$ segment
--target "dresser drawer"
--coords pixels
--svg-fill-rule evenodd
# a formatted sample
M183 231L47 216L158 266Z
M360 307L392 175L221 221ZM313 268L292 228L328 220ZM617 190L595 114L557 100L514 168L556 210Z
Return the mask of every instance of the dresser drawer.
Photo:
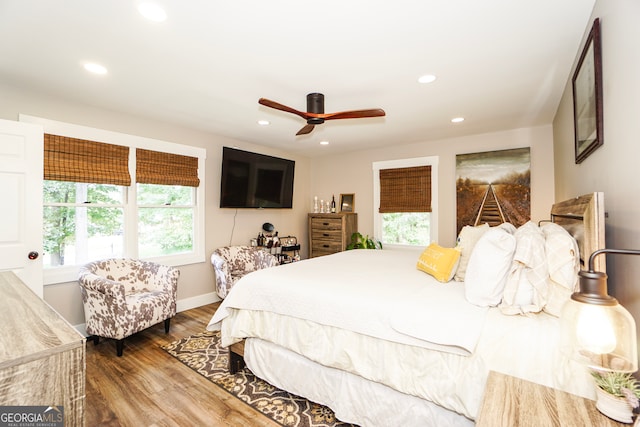
M331 230L336 231L340 233L343 227L342 220L339 218L311 218L311 228L314 232L317 231L326 231Z
M320 240L333 240L338 242L342 242L342 230L339 229L335 230L329 230L331 229L324 230L312 229L311 236L313 240L319 239Z
M322 254L339 252L343 250L342 245L342 240L317 240L313 239L312 248L313 253L318 254Z

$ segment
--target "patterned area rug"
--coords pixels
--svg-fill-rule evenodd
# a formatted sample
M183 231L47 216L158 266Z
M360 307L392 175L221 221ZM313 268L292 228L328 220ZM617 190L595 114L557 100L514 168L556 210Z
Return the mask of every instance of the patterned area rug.
M322 405L317 404L279 389L254 376L246 367L234 375L229 374L228 367L228 349L220 347L220 333L208 331L188 337L161 347L167 352L198 373L236 397L280 424L287 427L349 427L354 425L343 423L336 419L332 410Z

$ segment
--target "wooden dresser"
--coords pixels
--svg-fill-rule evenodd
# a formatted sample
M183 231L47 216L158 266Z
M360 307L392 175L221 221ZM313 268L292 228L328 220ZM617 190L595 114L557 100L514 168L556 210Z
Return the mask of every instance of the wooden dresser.
M321 256L344 251L351 240L351 235L357 231L357 213L309 213L309 237L310 245L309 258Z
M43 300L36 295L12 272L0 272L0 321L2 328L0 335L0 406L48 406L63 407L64 415L64 426L84 426L85 378L85 353L86 339Z

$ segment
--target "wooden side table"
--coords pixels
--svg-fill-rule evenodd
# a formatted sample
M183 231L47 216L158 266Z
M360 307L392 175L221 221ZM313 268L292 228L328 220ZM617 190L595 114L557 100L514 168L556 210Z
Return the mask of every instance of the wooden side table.
M489 373L484 396L476 422L477 427L519 427L534 426L583 427L632 426L629 424L623 424L610 419L598 411L594 401L559 390L533 383L528 381L492 371Z

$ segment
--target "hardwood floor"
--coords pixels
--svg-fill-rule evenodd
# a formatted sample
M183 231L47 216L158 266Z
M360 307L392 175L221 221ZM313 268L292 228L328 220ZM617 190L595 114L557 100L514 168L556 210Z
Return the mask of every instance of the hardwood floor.
M117 357L115 341L102 338L97 346L87 341L86 364L86 390L85 425L89 427L103 426L242 426L275 427L279 425L237 399L186 366L160 348L160 346L204 330L219 303L216 303L179 313L172 319L170 332L165 335L163 322L125 340L123 357Z

